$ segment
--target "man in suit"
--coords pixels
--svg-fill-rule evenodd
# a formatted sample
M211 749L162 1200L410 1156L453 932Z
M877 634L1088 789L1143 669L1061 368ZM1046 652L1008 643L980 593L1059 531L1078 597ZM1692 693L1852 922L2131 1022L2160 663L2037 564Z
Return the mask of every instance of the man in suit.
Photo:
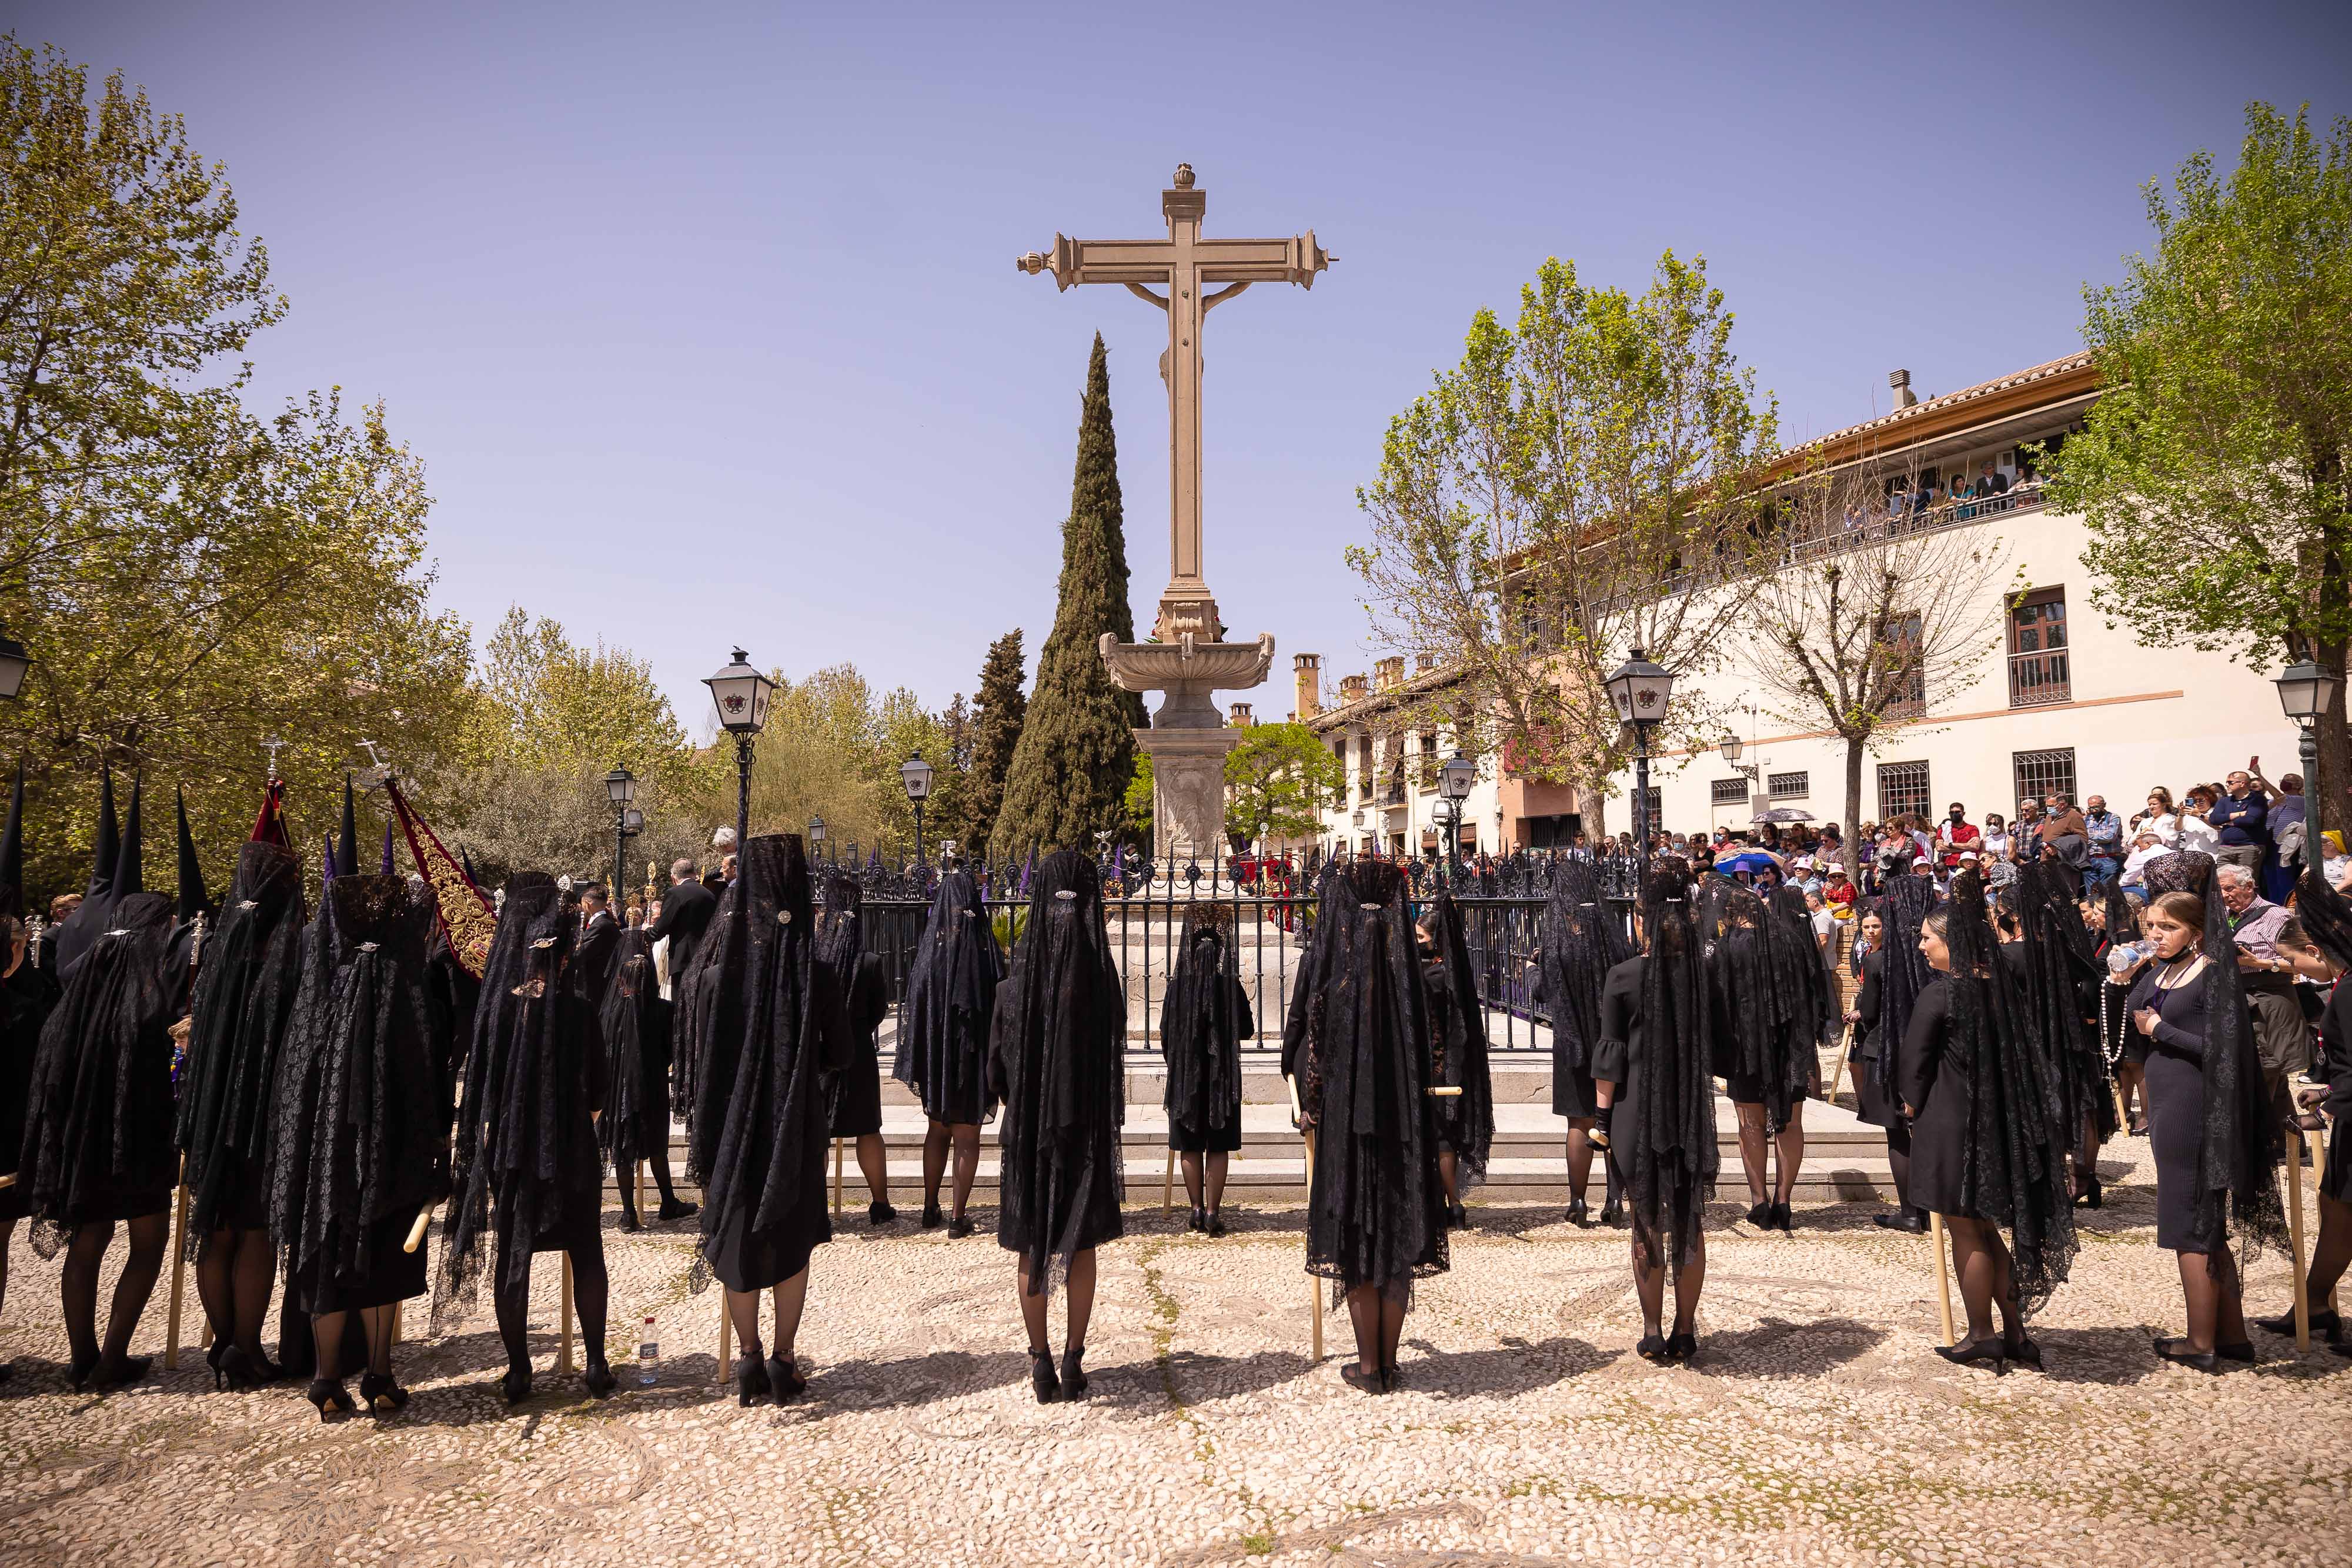
M713 834L712 846L719 861L702 877L702 885L714 895L723 892L731 877L731 870L738 841L734 828L722 826Z
M698 945L717 909L717 897L698 877L695 861L682 857L671 866L673 884L661 899L661 914L646 929L649 943L668 939L667 968L674 981L688 972Z
M602 883L589 883L581 895L582 927L574 950L572 968L581 994L593 1009L601 1004L617 960L617 946L622 928L610 913L607 891Z

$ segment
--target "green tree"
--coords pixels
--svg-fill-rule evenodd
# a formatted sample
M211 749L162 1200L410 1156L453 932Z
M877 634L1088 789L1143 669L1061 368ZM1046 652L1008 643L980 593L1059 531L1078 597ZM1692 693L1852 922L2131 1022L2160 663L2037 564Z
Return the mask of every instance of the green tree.
M1225 821L1227 831L1251 840L1271 837L1299 839L1317 837L1321 831L1321 810L1339 803L1346 782L1343 764L1310 729L1299 724L1263 724L1247 727L1223 765L1226 791Z
M2301 110L2291 122L2269 104L2250 103L2238 167L2224 180L2203 151L2179 167L2169 201L2158 183L2145 188L2155 254L2126 258L2121 283L2086 286L2085 340L2105 385L2083 430L2042 456L2055 502L2083 515L2093 537L2094 604L2150 642L2221 652L2258 665L2306 653L2341 677L2352 632L2352 120L2336 119L2323 144ZM2352 761L2342 685L2320 727L2324 771L2335 787L2321 806L2326 821L2339 823Z
M1148 844L1153 841L1155 823L1155 770L1151 755L1139 747L1135 755L1132 773L1121 800L1127 827L1138 841Z
M1055 624L1041 653L1035 685L988 842L992 857L1009 859L1061 847L1092 848L1097 831L1122 831L1129 826L1124 802L1134 768L1134 730L1147 723L1139 697L1113 685L1097 647L1106 631L1131 643L1133 627L1105 347L1096 335L1082 406L1071 507L1064 530L1064 550Z
M1023 630L1017 628L992 642L980 674L969 773L960 828L971 853L982 857L992 854L992 838L1006 780L1024 725L1028 701L1024 690Z

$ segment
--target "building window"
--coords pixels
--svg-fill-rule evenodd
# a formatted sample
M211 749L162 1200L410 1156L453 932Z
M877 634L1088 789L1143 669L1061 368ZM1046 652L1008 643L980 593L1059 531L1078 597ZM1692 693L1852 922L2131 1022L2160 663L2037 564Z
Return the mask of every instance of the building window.
M1919 615L1905 616L1895 629L1894 652L1898 666L1908 664L1908 668L1895 683L1885 714L1888 719L1916 719L1925 714L1924 665L1918 662L1918 648L1921 641L1923 622Z
M1711 781L1711 803L1716 806L1737 805L1745 804L1748 798L1748 783L1744 777L1718 779Z
M1883 823L1899 815L1914 814L1926 818L1932 814L1928 764L1925 762L1882 763L1877 766L1879 819Z
M1630 792L1631 798L1650 831L1654 833L1663 828L1662 791L1658 787L1654 787L1646 790L1636 789Z
M2078 804L2074 748L2065 747L2017 752L2013 754L2014 797L2019 802L2030 799L2039 804L2052 794L2063 794Z
M1373 796L1374 774L1372 757L1372 741L1369 733L1357 737L1357 805L1369 805Z
M1808 771L1800 770L1768 775L1769 794L1774 800L1805 799L1809 794Z
M2010 701L2012 708L2071 701L2070 655L2063 588L2045 588L2029 593L2011 609L2008 619Z
M1432 730L1420 733L1417 777L1418 787L1422 792L1435 790L1438 783L1439 758L1437 732Z

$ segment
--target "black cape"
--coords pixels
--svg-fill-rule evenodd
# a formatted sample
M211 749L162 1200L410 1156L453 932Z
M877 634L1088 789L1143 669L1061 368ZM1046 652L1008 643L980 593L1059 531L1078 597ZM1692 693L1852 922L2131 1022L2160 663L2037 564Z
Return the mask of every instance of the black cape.
M1006 966L974 879L961 870L943 874L911 967L892 1075L914 1090L931 1121L976 1125L993 1114L996 1102L989 1088L987 1062L996 999Z
M597 1125L599 1142L617 1173L667 1145L669 1135L670 1110L667 1085L671 1054L673 1004L661 996L649 941L642 929L632 929L619 937L611 981L604 995L600 1017L602 1040L607 1054L609 1092L607 1106Z
M1423 966L1429 1007L1433 1086L1460 1088L1459 1095L1432 1096L1434 1132L1445 1148L1456 1155L1457 1192L1484 1181L1496 1126L1486 1015L1469 954L1462 910L1443 889L1431 900L1423 925L1433 925L1433 953Z
M1604 903L1597 869L1589 861L1569 860L1557 868L1539 939L1535 1000L1547 1010L1552 1033L1555 1113L1582 1116L1592 1113L1588 1093L1593 1054L1600 1040L1600 1002L1609 969L1633 955L1621 922ZM1562 1100L1563 1079L1581 1084L1572 1099Z
M1677 1270L1690 1259L1720 1165L1712 1082L1714 1008L1685 867L1677 860L1656 862L1643 889L1644 954L1614 967L1605 983L1597 1075L1618 1085L1611 1113L1611 1158L1624 1188L1635 1242L1652 1267L1664 1263Z
M816 960L826 971L841 1040L843 1066L830 1076L826 1090L827 1128L832 1137L854 1137L880 1134L879 1070L876 1034L889 1008L887 976L880 956L866 950L861 887L856 877L836 869L824 878L824 903L817 914Z
M1238 975L1231 904L1202 900L1187 906L1160 1023L1165 1073L1164 1102L1175 1146L1192 1150L1230 1152L1238 1147L1242 1104L1239 1052L1241 1037L1255 1032L1254 1009Z

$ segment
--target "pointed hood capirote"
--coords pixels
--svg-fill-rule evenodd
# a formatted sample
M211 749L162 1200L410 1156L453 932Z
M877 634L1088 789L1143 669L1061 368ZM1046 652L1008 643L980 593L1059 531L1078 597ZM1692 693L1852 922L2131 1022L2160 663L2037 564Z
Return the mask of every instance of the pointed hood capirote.
M226 904L205 947L190 1009L191 1028L178 1095L175 1140L186 1161L183 1180L191 1192L186 1235L189 1256L216 1229L257 1228L266 1221L268 1158L275 1074L301 982L307 915L299 862L290 850L266 841L243 844Z
M987 1084L987 1051L1004 960L976 883L968 873L957 869L942 874L909 974L892 1075L916 1091L929 1119L945 1124L979 1124L993 1113L995 1103Z
M63 981L103 935L121 924L115 916L122 900L144 891L142 872L142 796L140 780L134 777L128 817L118 837L115 824L110 776L103 779L97 869L82 903L56 928L55 944L58 977Z
M177 863L177 895L176 918L184 925L212 915L212 907L187 816L184 791L175 786L175 831Z
M345 778L340 832L336 843L334 871L339 875L357 874L357 838L354 793L352 778L347 774Z

